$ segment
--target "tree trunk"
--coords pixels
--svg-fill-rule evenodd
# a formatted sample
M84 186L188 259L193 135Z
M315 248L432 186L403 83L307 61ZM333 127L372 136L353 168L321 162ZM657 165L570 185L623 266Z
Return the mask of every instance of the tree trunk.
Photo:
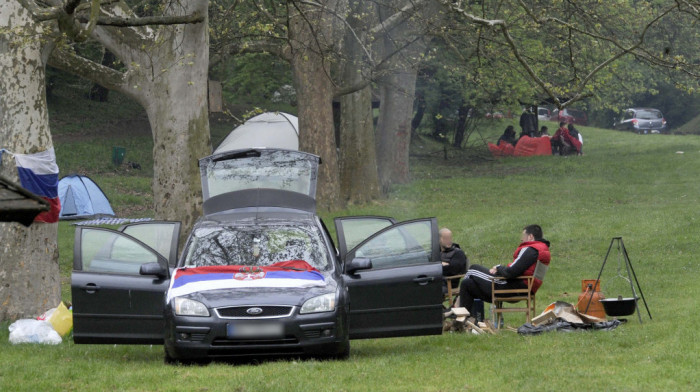
M383 190L387 190L390 185L396 183L406 183L410 181L409 170L409 153L418 65L420 54L424 52L426 45L422 38L426 33L425 29L437 24L436 18L441 18L438 3L427 2L422 4L413 16L385 33L381 41L383 55L389 58L388 74L380 79L380 94L381 98L380 115L377 127L377 148L380 184ZM393 5L393 9L399 9L410 3L406 0L395 0L388 3Z
M345 96L340 99L341 103L341 138L340 161L341 194L344 201L354 204L366 203L377 198L380 194L378 178L374 131L371 104L371 89L369 86L359 91Z
M413 103L415 91L416 72L412 70L394 70L391 74L382 78L380 82L380 96L381 102L379 120L377 126L377 152L380 183L384 191L388 191L390 185L395 184L406 183L410 181L409 166L409 151L411 131L411 125L413 114Z
M376 199L381 194L378 179L376 150L372 109L372 96L370 85L358 91L340 97L341 118L340 127L340 149L339 154L340 190L342 201L354 204L361 204ZM369 77L366 61L362 47L354 35L348 34L345 38L345 53L347 58L343 65L342 80L347 85L358 85L363 82L364 78ZM363 1L356 0L351 2L352 12L347 22L357 31L377 23L368 15L376 15L376 11L370 10L371 5ZM369 41L363 44L369 47Z
M16 153L34 153L43 151L52 147L45 93L45 73L48 54L52 48L49 43L41 39L27 39L26 37L42 35L42 26L35 23L27 11L17 1L9 1L0 8L0 29L8 31L19 30L22 34L6 33L0 34L0 146ZM34 317L57 305L61 298L57 240L57 224L35 223L28 228L15 223L0 223L0 321ZM17 176L14 160L4 154L0 172L17 182Z
M411 131L413 137L417 134L417 130L421 123L424 116L427 105L425 98L423 93L421 93L416 96L414 104L415 108L415 113L412 120L411 127Z
M152 76L145 79L143 91L138 89L137 98L146 109L153 134L154 146L153 152L154 168L153 190L155 215L157 219L182 221L181 241L185 239L201 212L202 196L198 159L211 154L211 148L208 113L208 69L209 45L208 22L201 23L166 27L170 32L167 43L158 48L158 55L150 57L152 64L148 64ZM180 13L187 14L196 11L207 14L207 1L195 2L184 2Z
M334 86L330 76L330 63L326 57L327 46L337 34L335 18L331 14L320 11L316 7L297 4L303 14L293 7L289 6L289 35L292 72L297 93L300 141L300 150L318 155L323 159L319 169L317 192L317 207L321 210L333 210L341 207L340 194L338 160L334 128L332 104Z
M89 93L89 98L94 101L103 102L107 102L109 95L109 89L108 89L97 83L93 83ZM108 50L104 50L102 59L101 64L108 67L112 67L114 65L116 58L113 53Z
M461 148L464 141L464 136L467 126L467 122L470 109L470 106L462 102L458 111L458 121L455 130L455 136L453 145L458 148Z

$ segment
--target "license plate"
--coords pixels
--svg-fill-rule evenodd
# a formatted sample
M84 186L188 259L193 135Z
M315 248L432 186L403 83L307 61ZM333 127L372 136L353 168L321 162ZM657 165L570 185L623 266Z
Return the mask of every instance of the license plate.
M277 322L255 323L242 323L231 323L227 324L227 336L230 338L277 338L283 336L283 325Z

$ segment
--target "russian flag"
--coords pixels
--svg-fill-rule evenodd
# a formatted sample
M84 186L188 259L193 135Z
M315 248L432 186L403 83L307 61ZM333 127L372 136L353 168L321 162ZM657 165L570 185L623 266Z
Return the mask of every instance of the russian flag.
M257 287L290 287L301 288L322 286L326 285L324 277L320 272L303 260L292 260L280 262L265 267L236 265L222 266L209 266L190 268L180 268L175 270L167 296L167 302L175 297L189 294L200 291Z
M14 154L21 186L49 202L51 210L38 214L34 220L36 222L54 223L58 221L59 214L61 208L58 196L58 179L59 173L53 146L45 151L34 154Z

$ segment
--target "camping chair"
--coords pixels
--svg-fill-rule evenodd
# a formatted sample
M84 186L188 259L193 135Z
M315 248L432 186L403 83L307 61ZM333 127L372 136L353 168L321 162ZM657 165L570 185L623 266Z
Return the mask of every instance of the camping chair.
M492 280L492 297L493 313L495 318L494 322L497 328L500 328L503 318L503 313L522 312L526 314L526 318L528 323L530 322L535 313L536 303L535 295L532 291L535 277L543 282L548 266L538 261L534 272L532 276L520 276L515 279L523 279L527 280L527 287L520 289L497 289L496 280L503 280L506 278L500 277L494 277ZM515 307L503 307L504 303L517 303L522 301L526 301L525 306Z
M466 275L461 273L460 275L456 275L444 277L442 278L445 280L447 291L444 296L444 301L447 301L449 308L453 306L459 294L459 285L460 279ZM453 286L453 280L457 280L457 287Z

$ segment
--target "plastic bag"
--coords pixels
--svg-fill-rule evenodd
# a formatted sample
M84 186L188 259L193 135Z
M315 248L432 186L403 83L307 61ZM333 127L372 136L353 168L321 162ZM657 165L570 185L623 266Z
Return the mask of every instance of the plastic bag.
M72 312L67 308L62 301L56 309L48 316L47 315L46 321L50 322L55 331L61 336L66 336L71 330L73 325L72 318Z
M46 321L30 319L21 319L16 321L9 326L9 340L11 344L30 343L53 344L53 345L60 344L62 340L61 336L55 331L50 323Z

